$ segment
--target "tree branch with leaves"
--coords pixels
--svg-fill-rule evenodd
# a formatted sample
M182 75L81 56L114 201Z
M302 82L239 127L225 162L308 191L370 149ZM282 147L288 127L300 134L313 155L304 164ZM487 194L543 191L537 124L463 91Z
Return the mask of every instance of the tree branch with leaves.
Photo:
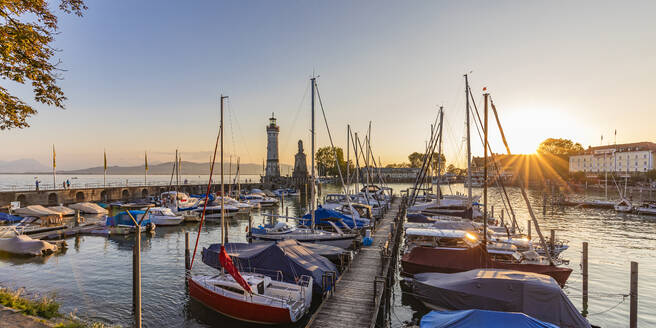
M31 83L34 94L34 100L40 103L63 109L66 98L62 90L57 84L57 80L61 79L60 72L64 71L58 67L61 61L54 62L53 58L57 50L51 46L58 28L58 19L46 0L0 0L0 67L0 75L4 84L0 88L0 130L29 127L28 118L38 112L23 100L13 95L4 85L6 81L22 84ZM82 0L60 0L58 9L64 13L80 16L87 8Z

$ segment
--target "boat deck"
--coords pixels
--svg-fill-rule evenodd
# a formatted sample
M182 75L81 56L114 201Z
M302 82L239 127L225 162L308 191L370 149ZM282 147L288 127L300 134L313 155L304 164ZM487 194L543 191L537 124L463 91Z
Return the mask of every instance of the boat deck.
M384 269L385 259L382 250L386 242L394 240L390 237L393 233L392 225L399 211L401 199L397 197L393 201L390 208L379 223L376 230L372 234L374 240L371 246L363 247L355 256L349 269L343 273L337 282L334 294L326 298L309 321L306 327L370 327L376 319L377 308L376 297L380 295L384 283L375 284L376 277L386 277L387 273Z

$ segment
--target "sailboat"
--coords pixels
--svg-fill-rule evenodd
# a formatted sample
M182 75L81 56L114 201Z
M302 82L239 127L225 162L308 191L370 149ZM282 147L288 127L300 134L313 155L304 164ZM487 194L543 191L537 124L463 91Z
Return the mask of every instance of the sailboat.
M194 275L188 278L189 293L190 297L211 309L224 315L238 320L262 324L285 324L297 322L309 311L312 296L312 279L301 279L302 284L294 284L275 280L265 275L253 273L242 273L236 268L232 260L225 250L225 241L226 229L224 209L221 214L221 239L219 259L222 268L219 274L213 275ZM221 190L224 190L223 169L223 101L227 97L221 96L221 119L220 132L217 138L221 137ZM199 235L204 219L203 212L199 229ZM206 205L211 184L210 180L206 197ZM225 209L223 198L221 198L221 206ZM213 164L209 175L212 176ZM214 158L216 157L216 147L215 145Z
M570 268L554 266L551 254L546 252L547 258L542 258L534 251L519 253L514 245L506 243L497 243L488 238L488 221L486 208L483 212L483 227L482 238L463 230L454 230L444 231L436 229L419 229L409 232L418 236L419 243L410 244L401 258L403 273L412 274L427 272L435 272L450 273L466 271L479 268L490 268L505 269L545 274L554 278L563 287L572 271ZM487 123L487 107L489 94L485 93L485 113L484 162L484 181L487 181L487 162L488 146ZM540 236L543 250L547 248L543 239L524 190L522 186L522 193L534 222L537 231ZM483 205L487 208L487 183L484 183ZM466 89L466 96L469 100L469 89L467 75L465 75ZM510 153L503 131L499 125L504 142ZM467 122L469 123L469 102L467 102ZM468 192L471 198L471 186ZM410 235L408 230L405 235Z
M312 95L311 102L311 145L311 160L310 211L310 227L289 226L284 222L274 223L254 228L249 232L251 238L260 240L273 241L292 239L302 242L313 242L325 244L342 248L350 248L356 238L360 238L360 234L353 232L344 232L333 224L334 232L316 229L315 224L315 200L316 202L315 187L316 176L315 169L315 132L314 123L316 78L311 77L311 91ZM296 220L304 220L301 218L290 218Z

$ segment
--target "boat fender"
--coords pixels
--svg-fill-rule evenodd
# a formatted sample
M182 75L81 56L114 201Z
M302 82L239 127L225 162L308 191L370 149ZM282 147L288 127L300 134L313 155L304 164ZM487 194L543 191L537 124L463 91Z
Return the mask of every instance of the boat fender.
M373 238L369 237L364 237L363 240L363 245L366 246L371 246L373 243Z

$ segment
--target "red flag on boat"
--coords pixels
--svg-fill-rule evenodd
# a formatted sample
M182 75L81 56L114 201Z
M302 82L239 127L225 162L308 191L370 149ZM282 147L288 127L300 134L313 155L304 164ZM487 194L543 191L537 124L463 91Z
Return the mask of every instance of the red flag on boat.
M220 262L222 267L234 278L236 282L240 284L244 290L251 294L253 293L250 287L240 274L234 265L233 262L225 250L225 246L221 245L221 249L219 257Z

